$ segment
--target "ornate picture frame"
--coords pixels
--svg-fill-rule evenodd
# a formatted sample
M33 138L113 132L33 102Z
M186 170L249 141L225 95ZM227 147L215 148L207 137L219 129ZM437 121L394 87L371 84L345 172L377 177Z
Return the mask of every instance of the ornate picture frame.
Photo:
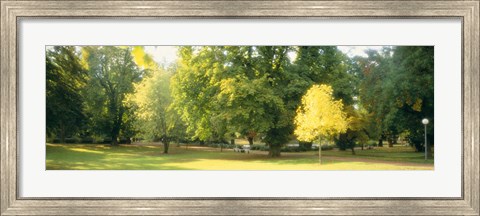
M476 215L480 214L479 185L480 161L479 154L480 102L479 1L385 1L381 0L375 1L61 1L19 1L1 0L1 26L0 121L1 160L0 165L1 178L0 187L1 200L0 215L202 215L338 215L427 215ZM18 116L19 105L18 100L18 20L36 17L80 18L91 17L101 18L132 17L252 18L292 17L353 18L462 18L462 59L463 71L462 82L463 172L462 186L463 193L461 198L409 199L396 198L392 199L372 198L320 198L208 198L156 199L132 198L100 199L87 198L83 199L29 199L18 196L18 158L21 157L17 148L19 135Z

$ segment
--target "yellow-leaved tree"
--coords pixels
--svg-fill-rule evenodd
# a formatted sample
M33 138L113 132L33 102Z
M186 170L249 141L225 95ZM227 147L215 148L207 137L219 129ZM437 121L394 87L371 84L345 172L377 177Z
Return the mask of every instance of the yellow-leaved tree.
M178 141L179 128L181 124L181 120L172 107L172 98L170 92L170 84L171 72L158 68L151 71L150 76L144 77L142 81L134 85L135 93L127 96L125 103L132 104L135 108L134 125L137 130L139 135L143 138L154 140L161 140L164 146L163 153L168 154L170 142L177 138Z
M323 85L313 85L302 98L300 107L297 110L294 122L296 127L294 133L299 141L303 141L310 142L324 138L331 137L344 132L347 130L349 122L346 114L343 110L343 104L341 100L334 100L333 95L333 90L331 86L322 84ZM321 164L321 145L319 145L319 161Z

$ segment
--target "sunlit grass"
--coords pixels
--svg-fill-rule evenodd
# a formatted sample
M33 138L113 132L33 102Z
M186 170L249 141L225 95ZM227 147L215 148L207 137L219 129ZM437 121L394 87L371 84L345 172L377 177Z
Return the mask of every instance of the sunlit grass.
M279 158L269 158L266 152L254 151L250 154L238 153L226 149L222 152L218 149L198 146L182 147L171 146L170 154L163 154L163 149L161 145L124 145L115 147L107 145L77 144L47 144L47 155L46 166L48 170L433 170L433 161L421 162L418 158L422 158L422 154L406 149L398 149L398 152L390 152L391 150L373 150L357 151L357 155L352 156L350 152L324 151L321 165L318 163L318 152L285 153ZM385 159L389 154L393 154L393 158Z
M344 151L326 151L322 154L326 156L333 156L347 158L362 158L367 159L387 161L398 162L408 162L428 164L433 164L434 160L432 157L425 161L424 152L415 152L413 148L408 146L396 146L391 148L387 147L378 147L374 149L356 150L354 156L350 150Z

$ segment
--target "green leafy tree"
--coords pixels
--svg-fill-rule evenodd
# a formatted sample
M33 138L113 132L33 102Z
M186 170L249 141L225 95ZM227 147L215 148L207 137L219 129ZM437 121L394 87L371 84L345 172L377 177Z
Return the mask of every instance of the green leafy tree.
M395 47L392 60L396 66L392 71L386 92L392 96L391 106L395 108L385 117L390 124L397 124L400 131L409 131L409 142L419 151L424 151L424 128L420 121L424 118L428 118L430 121L427 134L432 146L434 142L434 77L434 46L411 46L407 47Z
M370 51L368 58L357 58L356 61L363 70L362 79L360 86L360 100L363 107L368 110L371 116L372 122L376 127L376 134L370 132L369 137L378 137L380 147L383 141L388 141L390 146L395 143L399 134L407 132L410 143L419 151L423 151L423 126L420 119L428 118L433 122L433 115L434 93L433 95L434 58L433 47L423 46L414 47L400 46L398 47L387 47L380 52ZM428 131L429 140L433 140L433 123Z
M161 140L164 146L164 153L167 154L169 150L169 146L171 141L179 139L179 130L183 129L178 115L172 106L172 99L170 91L170 86L171 72L158 68L152 71L152 75L143 79L141 82L135 85L135 93L128 96L127 101L134 104L137 108L135 125L142 136L154 140Z
M356 65L361 71L358 75L360 80L359 89L360 106L366 109L369 114L368 116L370 121L368 129L370 129L368 134L371 139L378 139L378 146L383 147L383 142L388 139L387 135L392 133L392 131L396 131L396 125L389 125L385 120L386 116L392 107L390 106L391 96L385 93L385 83L387 82L388 76L393 67L391 59L391 48L384 48L384 50L380 52L373 50L367 51L368 57L364 58L355 56L354 61Z
M179 48L179 56L180 58L177 71L172 78L171 89L175 108L185 123L188 134L192 134L192 139L197 139L203 142L211 140L220 130L215 131L213 119L217 114L219 107L215 99L220 87L217 83L213 81L212 76L222 74L224 66L222 61L223 55L222 50L217 47L203 46L205 47L197 47L185 46Z
M318 82L327 83L337 86L339 90L334 92L335 96L351 103L352 99L351 93L356 90L352 85L354 78L349 72L349 63L345 55L334 47L313 47L255 46L206 46L204 47L181 47L180 52L180 66L178 72L173 79L173 88L174 102L187 126L189 132L193 133L195 138L206 141L215 137L223 137L237 133L244 135L252 145L254 136L262 134L263 141L270 147L269 156L276 157L280 155L280 148L292 138L293 130L293 119L301 97L309 87ZM289 55L298 52L297 59L290 59Z
M356 108L349 106L344 109L349 120L349 124L347 129L344 133L340 133L339 136L334 138L336 144L339 150L343 151L347 149L351 150L352 154L355 154L355 147L358 141L362 143L362 151L363 149L363 144L368 141L369 137L368 136L368 130L369 124L367 114L365 110Z
M293 119L295 111L287 106L287 101L291 99L286 93L287 88L285 88L290 80L288 80L288 75L291 71L289 69L291 63L288 54L292 48L284 46L261 46L257 48L259 57L257 61L258 71L262 74L268 84L268 88L273 90L274 94L273 97L278 97L282 100L275 100L277 103L272 103L266 107L266 113L273 115L272 126L262 134L264 134L263 140L269 147L269 157L279 157L281 147L289 141L293 132Z
M74 46L55 46L55 47L47 49L46 54L46 121L47 135L54 136L59 136L62 143L64 143L66 137L74 135L82 129L86 122L86 117L83 108L84 97L81 93L85 85L87 77L87 72L79 57L79 54Z
M292 68L293 72L289 73L295 81L290 84L292 97L293 101L297 102L296 107L302 96L312 85L322 83L332 86L334 98L341 99L345 105L352 105L354 96L358 94L357 89L358 81L353 73L358 72L353 69L349 58L334 46L303 46L298 48L298 52L297 57Z
M142 69L135 63L131 47L99 46L83 47L83 58L88 66L89 76L86 95L87 99L87 110L92 119L91 124L96 131L102 131L111 137L112 145L117 145L119 136L122 128L126 123L125 119L129 109L124 102L126 95L134 91L133 84L140 81L147 71Z
M228 132L233 133L238 132L246 137L252 146L253 140L257 134L265 133L274 126L275 118L275 114L269 110L283 107L282 97L271 87L271 80L269 80L267 70L261 68L262 57L259 52L260 47L244 46L224 47L226 67L222 78L218 82L220 85L220 90L217 98L221 107L220 114L226 121L228 125Z
M202 47L182 47L179 52L181 57L179 69L173 78L172 89L175 104L187 126L188 131L193 134L195 138L205 141L225 138L237 132L246 136L252 142L255 135L260 133L267 134L264 140L276 153L271 153L272 156L278 156L280 147L291 132L286 131L280 135L274 134L273 130L279 130L281 126L286 126L289 119L282 116L285 112L283 93L279 85L280 81L284 78L284 72L288 47L239 47L206 46Z

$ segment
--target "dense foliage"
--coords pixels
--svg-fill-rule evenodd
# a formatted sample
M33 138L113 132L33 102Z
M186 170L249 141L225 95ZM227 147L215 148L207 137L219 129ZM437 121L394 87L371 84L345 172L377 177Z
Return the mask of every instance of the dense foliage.
M156 63L143 47L117 46L55 46L47 49L46 56L47 82L47 134L49 138L60 138L62 142L71 137L109 142L115 145L121 142L129 143L133 138L163 142L167 154L169 142L232 143L235 138L246 138L252 146L255 140L265 143L271 157L279 157L283 146L293 140L299 140L303 148L310 149L311 144L321 139L333 140L341 150L351 149L353 153L355 146L375 139L380 147L385 142L392 146L401 134L407 138L409 143L419 151L423 150L423 126L420 121L423 117L431 120L428 129L429 140L433 140L433 47L385 47L381 50L368 50L366 57L356 56L350 57L333 46L178 46L178 62L167 67Z
M86 86L87 72L82 64L77 51L74 46L57 46L47 50L46 59L46 94L47 136L53 136L57 135L60 138L61 142L65 142L65 138L73 136L84 128L86 117L84 111L84 98L80 91Z
M430 122L428 129L428 137L433 143L434 91L433 79L434 75L434 58L433 47L395 47L383 49L383 52L369 52L368 58L357 58L357 64L361 65L363 72L361 77L360 92L360 99L362 106L371 114L371 123L375 125L369 136L372 138L376 137L379 141L379 145L383 145L383 141L387 141L390 146L395 143L400 133L407 132L409 143L414 146L419 151L423 151L423 139L424 131L421 122L422 118L428 118Z

